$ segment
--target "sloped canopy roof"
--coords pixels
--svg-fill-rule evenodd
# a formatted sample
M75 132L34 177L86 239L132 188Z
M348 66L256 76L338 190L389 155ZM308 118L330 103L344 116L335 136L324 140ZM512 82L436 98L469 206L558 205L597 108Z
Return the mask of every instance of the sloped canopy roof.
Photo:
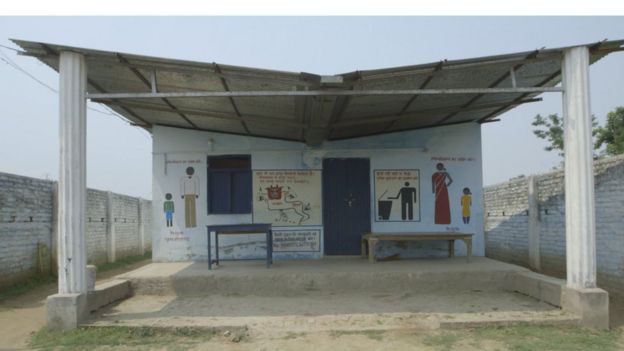
M335 140L469 122L486 123L517 105L535 101L541 90L523 91L515 88L552 88L560 82L561 61L564 48L545 49L502 55L383 69L359 71L327 76L168 59L18 40L12 40L24 50L24 55L34 56L58 72L60 51L83 52L87 63L88 93L92 101L103 103L135 124L148 130L157 125L298 141L314 144L327 140ZM589 43L592 63L613 51L621 51L624 40ZM499 93L481 92L479 88L503 88ZM193 91L201 96L186 96ZM161 96L146 96L158 92Z

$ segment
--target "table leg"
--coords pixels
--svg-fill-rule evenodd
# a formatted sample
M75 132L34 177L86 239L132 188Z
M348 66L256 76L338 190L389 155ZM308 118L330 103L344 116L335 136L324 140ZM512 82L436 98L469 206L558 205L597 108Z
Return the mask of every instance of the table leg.
M455 240L448 240L449 242L449 257L451 258L455 256Z
M268 269L271 266L272 262L272 230L270 229L266 231L266 237L267 253L266 264Z
M376 262L375 254L375 250L378 240L379 239L369 238L368 241L369 262L374 263Z
M212 269L211 252L211 233L210 228L208 228L207 237L207 246L208 252L207 250L208 264L208 269L210 270Z
M469 239L464 239L465 245L466 243L467 251L467 262L470 262L472 255L472 238L467 238Z
M218 267L219 265L219 232L217 231L215 231L215 262Z

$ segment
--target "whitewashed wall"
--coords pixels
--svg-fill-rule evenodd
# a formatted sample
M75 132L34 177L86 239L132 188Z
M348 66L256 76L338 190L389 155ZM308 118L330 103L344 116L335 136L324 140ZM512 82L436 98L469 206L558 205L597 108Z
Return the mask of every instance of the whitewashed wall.
M206 225L248 223L252 222L252 215L207 215L207 159L208 155L251 154L253 170L296 169L322 169L322 158L345 157L361 157L370 159L371 175L371 229L377 232L443 232L454 231L476 233L473 242L473 254L484 256L483 225L481 138L480 124L462 124L456 125L325 143L320 148L309 148L300 143L155 126L153 130L153 256L156 261L206 260L207 256ZM421 178L420 184L421 222L377 222L375 213L374 171L385 169L419 169ZM434 196L430 179L440 161L444 164L454 182L448 187L452 221L451 225L438 225L434 223ZM200 180L201 188L197 204L197 228L184 228L184 200L180 197L179 183L188 166L192 166ZM224 237L220 244L222 255L226 257L262 257L264 253L264 237L260 235ZM415 243L408 247L384 247L383 251L403 250L402 255L423 256L442 256L446 254L445 243ZM470 224L462 223L460 200L463 187L470 187L472 194L472 212ZM166 193L172 193L175 204L173 227L166 227L163 206ZM321 252L289 253L275 253L275 259L286 258L318 258L322 256L322 227L315 227L321 230ZM457 255L465 254L464 244L458 243L456 247ZM295 227L287 228L281 227L275 229L302 229Z

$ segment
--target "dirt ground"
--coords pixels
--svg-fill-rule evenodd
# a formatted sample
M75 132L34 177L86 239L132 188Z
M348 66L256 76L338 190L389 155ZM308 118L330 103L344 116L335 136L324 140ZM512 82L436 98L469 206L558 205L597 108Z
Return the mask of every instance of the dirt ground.
M45 303L47 296L51 295L57 292L57 284L51 283L39 287L22 295L0 302L0 350L25 349L31 334L40 329L45 325ZM113 269L99 273L97 279L98 283L103 282L115 276L151 263L151 260L146 260L117 269Z
M504 339L484 338L469 331L448 331L411 328L407 330L354 330L294 331L283 330L276 333L264 333L259 336L250 331L242 341L234 342L227 332L219 334L209 340L183 345L172 342L175 349L204 350L208 349L227 350L296 350L300 351L311 350L359 350L363 349L376 350L448 350L503 351L516 349L504 343ZM26 349L32 333L42 328L45 323L45 300L48 295L55 293L56 289L55 284L48 284L18 297L0 303L0 350ZM611 306L612 327L617 330L619 336L618 349L624 350L624 299L613 299ZM119 274L140 267L149 261L145 261L122 268L101 273L98 278L99 283ZM106 350L137 350L136 346L105 346L91 348ZM170 349L172 345L163 345L157 348L152 345L137 349Z

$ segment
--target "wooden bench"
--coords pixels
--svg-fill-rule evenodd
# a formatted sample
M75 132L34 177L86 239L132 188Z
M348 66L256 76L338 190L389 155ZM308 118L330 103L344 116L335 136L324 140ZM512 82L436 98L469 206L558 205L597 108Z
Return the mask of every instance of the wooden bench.
M368 256L370 262L373 263L377 260L374 254L377 245L379 241L438 241L443 240L448 241L449 245L448 249L449 257L454 257L455 240L462 240L466 244L467 250L467 261L469 262L472 255L472 238L473 234L465 233L368 233L362 236L361 245L361 252L362 258Z

